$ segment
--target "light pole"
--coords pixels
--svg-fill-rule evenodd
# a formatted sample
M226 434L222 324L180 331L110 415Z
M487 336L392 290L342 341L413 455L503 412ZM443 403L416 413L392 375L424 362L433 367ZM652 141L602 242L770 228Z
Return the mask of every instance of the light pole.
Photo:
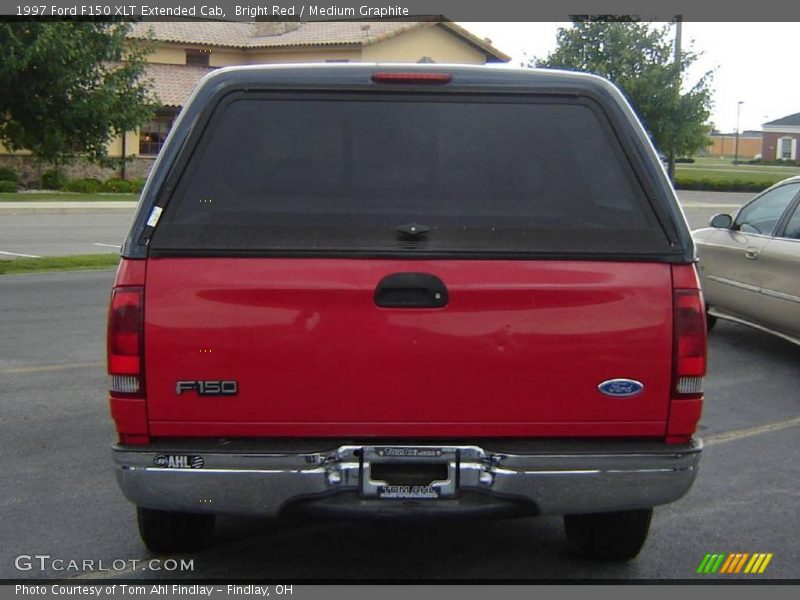
M735 136L735 152L734 165L738 164L738 152L739 134L740 112L741 105L743 104L743 101L738 101L737 106L737 114Z
M673 18L676 25L674 47L674 66L675 72L673 85L676 98L680 99L681 59L682 19L682 15L677 15ZM675 183L675 162L677 155L677 150L675 142L678 133L676 124L675 137L673 141L672 147L668 149L667 173L671 182Z

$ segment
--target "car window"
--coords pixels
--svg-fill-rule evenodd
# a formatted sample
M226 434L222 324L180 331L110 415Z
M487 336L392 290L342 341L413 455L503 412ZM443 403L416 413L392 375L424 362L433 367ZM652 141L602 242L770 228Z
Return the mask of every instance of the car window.
M218 109L198 144L153 237L151 248L158 250L225 250L331 252L558 252L604 254L665 252L670 246L613 135L604 127L603 116L586 104L569 100L519 102L513 101L400 98L390 100L348 96L338 99L283 98L242 96ZM402 233L413 224L424 227L426 234L414 236Z
M798 205L787 223L784 234L780 237L800 240L800 205Z
M739 213L733 225L733 229L748 233L753 233L765 235L771 235L777 223L792 200L800 190L800 183L794 183L779 187L763 195L744 207Z

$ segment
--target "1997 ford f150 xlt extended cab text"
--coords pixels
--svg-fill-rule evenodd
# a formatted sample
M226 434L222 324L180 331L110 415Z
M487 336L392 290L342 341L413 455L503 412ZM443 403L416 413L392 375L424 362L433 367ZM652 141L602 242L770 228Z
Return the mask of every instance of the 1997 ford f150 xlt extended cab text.
M222 69L205 78L182 111L152 171L124 247L110 305L108 344L111 410L120 439L113 452L118 482L136 507L143 543L160 553L198 548L210 540L215 514L417 517L563 515L569 547L587 557L626 559L637 555L648 533L652 507L681 498L695 479L702 444L692 437L701 412L707 331L691 236L659 160L636 117L617 89L598 77L571 73L438 65L264 66Z

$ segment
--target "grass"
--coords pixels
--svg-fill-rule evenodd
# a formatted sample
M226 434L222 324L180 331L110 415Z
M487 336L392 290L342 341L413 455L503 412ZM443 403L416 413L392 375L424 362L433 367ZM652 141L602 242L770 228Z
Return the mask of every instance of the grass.
M727 156L725 157L695 157L695 163L678 163L677 167L690 167L719 170L732 169L746 169L767 170L782 173L791 172L796 174L800 172L800 166L788 165L770 165L748 164L746 163L733 165L733 156ZM746 161L748 157L740 157L739 161Z
M688 189L697 189L737 191L759 191L789 177L800 175L800 167L740 164L734 165L730 159L706 158L696 158L694 163L676 165L676 181L679 188Z
M120 194L112 193L102 193L92 194L65 192L18 192L14 193L0 193L0 202L47 202L70 201L137 201L139 198L139 194L129 193Z
M731 160L716 158L697 158L693 164L676 164L676 173L697 178L707 177L722 180L733 180L737 179L759 181L777 181L800 174L800 167L740 164L734 165Z
M84 270L108 268L116 266L120 260L118 253L102 254L79 255L56 257L28 258L22 258L7 260L0 260L0 274L14 274L49 271Z

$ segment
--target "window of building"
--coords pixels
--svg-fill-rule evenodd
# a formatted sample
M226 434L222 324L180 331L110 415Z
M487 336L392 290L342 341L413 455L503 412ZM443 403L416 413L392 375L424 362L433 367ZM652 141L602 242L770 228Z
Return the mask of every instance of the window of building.
M139 154L143 156L154 156L159 153L177 115L177 111L159 111L149 122L142 126L140 130L139 147Z
M796 140L789 136L778 139L777 158L783 160L794 160L796 157Z
M209 67L210 50L186 49L186 65L188 66Z

